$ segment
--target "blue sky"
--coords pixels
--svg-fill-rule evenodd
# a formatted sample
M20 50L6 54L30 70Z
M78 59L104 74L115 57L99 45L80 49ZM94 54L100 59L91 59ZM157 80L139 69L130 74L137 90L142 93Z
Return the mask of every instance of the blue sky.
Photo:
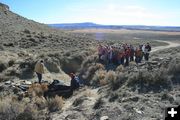
M173 26L180 26L180 0L1 0L1 2L6 4L10 6L11 11L19 14L27 18L43 23L73 23L88 22L92 22L100 24L123 25L150 25Z

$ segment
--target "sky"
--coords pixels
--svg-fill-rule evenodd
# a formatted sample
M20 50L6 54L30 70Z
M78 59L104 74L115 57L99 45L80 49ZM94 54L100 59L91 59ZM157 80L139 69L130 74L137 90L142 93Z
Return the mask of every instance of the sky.
M111 25L147 25L170 26L180 26L180 0L0 0L0 2L7 4L10 8L10 10L22 16L36 21L42 23L50 24L57 23L74 23L89 22L93 22L98 24Z

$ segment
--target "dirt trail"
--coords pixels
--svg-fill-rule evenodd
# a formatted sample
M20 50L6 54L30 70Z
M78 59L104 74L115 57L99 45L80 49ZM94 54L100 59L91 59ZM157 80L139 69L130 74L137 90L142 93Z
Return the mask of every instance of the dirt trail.
M152 48L152 51L150 52L156 52L156 51L165 49L169 48L176 47L180 46L180 43L167 41L155 40L159 42L164 42L170 45L164 46L160 46Z

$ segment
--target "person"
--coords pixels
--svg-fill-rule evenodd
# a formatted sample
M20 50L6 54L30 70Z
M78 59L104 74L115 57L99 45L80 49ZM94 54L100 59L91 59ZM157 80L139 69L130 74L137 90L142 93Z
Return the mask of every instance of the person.
M112 63L113 53L113 49L111 45L108 50L108 63L111 64Z
M98 47L98 51L99 61L102 60L100 59L103 54L103 47L100 43Z
M34 71L36 72L38 79L39 84L41 84L42 78L42 74L44 74L44 64L43 60L41 60L36 63Z
M151 51L151 47L149 43L147 43L147 45L145 47L145 60L148 61L149 59L149 52Z
M142 61L144 56L144 60L145 58L145 54L146 50L145 52L146 48L145 50L146 45L144 44L143 43L142 50Z
M135 53L134 49L132 45L130 45L130 61L134 61L134 53Z
M140 48L136 48L135 55L135 60L137 64L142 62L141 61L142 52Z
M129 66L129 60L130 54L130 50L129 46L126 50L125 48L125 60L126 58L125 66Z
M80 82L78 76L77 77L74 73L70 73L71 81L71 89L74 90L78 89L80 86Z

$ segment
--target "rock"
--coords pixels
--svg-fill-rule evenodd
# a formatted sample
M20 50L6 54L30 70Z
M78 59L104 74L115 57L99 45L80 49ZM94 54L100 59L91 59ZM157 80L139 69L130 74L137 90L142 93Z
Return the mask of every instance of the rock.
M109 117L107 116L103 116L99 119L102 120L109 120Z
M25 81L25 85L31 85L33 83L30 81Z
M156 58L152 59L152 61L160 61L164 59L165 58Z
M28 85L20 85L19 88L24 91L27 91L29 87Z
M149 64L156 65L160 62L157 61L152 61L148 62Z
M27 34L30 34L31 33L30 30L26 29L25 28L23 32Z
M134 108L135 112L137 112L139 114L143 114L143 111L137 110L139 109Z
M3 45L7 47L14 47L14 44L12 43L4 43Z
M6 80L5 85L11 85L12 82L11 81L7 81Z

